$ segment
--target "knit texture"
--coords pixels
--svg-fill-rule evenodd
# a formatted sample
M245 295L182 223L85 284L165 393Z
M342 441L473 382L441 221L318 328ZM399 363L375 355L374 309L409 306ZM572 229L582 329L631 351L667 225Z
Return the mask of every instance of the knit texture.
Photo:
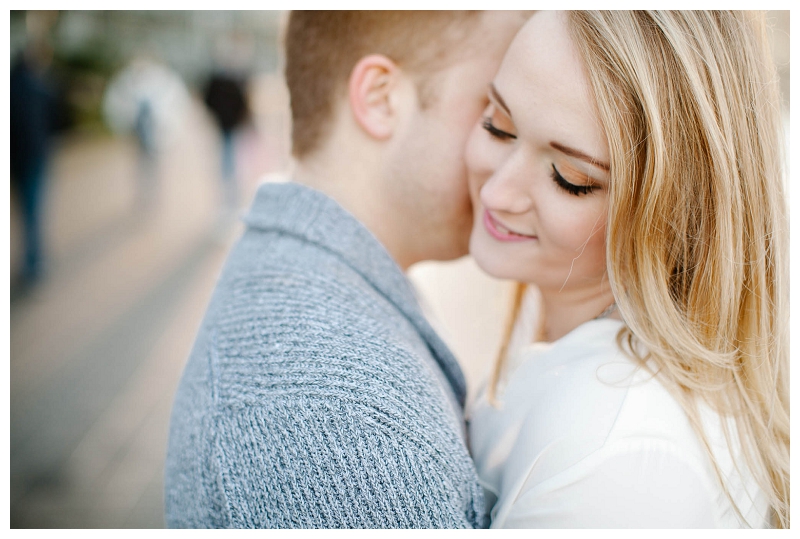
M169 527L394 528L487 527L488 521L476 472L465 445L462 411L466 385L456 360L425 319L405 276L374 235L326 195L297 184L263 184L246 219L247 229L226 262L179 385L172 412L165 478L166 521Z

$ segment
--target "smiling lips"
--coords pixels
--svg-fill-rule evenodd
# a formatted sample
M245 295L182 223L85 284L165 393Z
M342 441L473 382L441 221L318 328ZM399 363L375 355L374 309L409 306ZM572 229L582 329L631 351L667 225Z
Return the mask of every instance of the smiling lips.
M490 215L489 211L484 211L484 219L483 217L484 226L492 237L499 241L508 242L515 242L535 240L538 237L534 236L521 234L513 231L501 224Z

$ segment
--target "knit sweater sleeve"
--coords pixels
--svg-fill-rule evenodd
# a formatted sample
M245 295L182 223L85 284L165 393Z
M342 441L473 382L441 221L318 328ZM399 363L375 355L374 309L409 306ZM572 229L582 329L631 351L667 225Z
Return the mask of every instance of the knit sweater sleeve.
M285 528L466 528L481 524L481 516L472 505L480 497L464 488L459 478L463 473L443 451L447 450L401 422L363 404L340 400L316 400L305 397L275 399L269 406L220 409L213 421L216 434L212 451L217 477L206 483L221 491L214 496L223 501L228 518L227 527L242 528L268 527Z

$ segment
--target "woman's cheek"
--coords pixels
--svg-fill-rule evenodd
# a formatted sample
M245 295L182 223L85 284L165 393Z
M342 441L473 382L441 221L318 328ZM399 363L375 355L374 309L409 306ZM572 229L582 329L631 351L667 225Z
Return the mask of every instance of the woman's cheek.
M585 204L586 200L570 194L561 193L554 189L541 189L538 193L536 203L539 219L539 236L563 253L572 257L576 256L589 247L595 245L598 237L603 238L596 231L593 235L592 230L603 225L598 220L598 212Z

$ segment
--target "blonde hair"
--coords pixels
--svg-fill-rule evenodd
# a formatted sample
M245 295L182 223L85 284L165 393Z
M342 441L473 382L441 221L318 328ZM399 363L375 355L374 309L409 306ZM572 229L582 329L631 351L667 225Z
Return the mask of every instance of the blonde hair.
M697 404L700 399L721 415L735 420L735 434L722 425L729 448L740 447L749 470L768 497L775 527L789 528L789 416L787 218L783 189L782 132L776 70L770 54L764 13L737 11L616 11L608 12L569 12L568 19L574 41L583 59L610 150L611 174L607 236L607 267L612 290L627 328L620 333L618 342L646 366L651 366L683 407L709 454L727 496L734 502L704 433ZM517 317L524 287L520 283L501 354L505 356L513 322ZM499 361L491 385L493 398L502 367ZM647 354L636 355L637 343L643 344Z

